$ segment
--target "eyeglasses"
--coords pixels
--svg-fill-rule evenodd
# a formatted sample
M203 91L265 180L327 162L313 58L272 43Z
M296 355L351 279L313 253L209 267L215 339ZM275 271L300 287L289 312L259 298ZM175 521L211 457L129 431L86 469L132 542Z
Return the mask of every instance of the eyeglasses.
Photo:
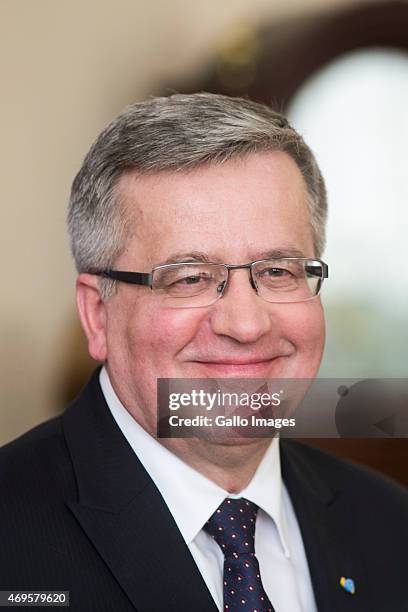
M98 273L103 277L126 283L147 286L156 294L162 296L164 305L170 307L201 307L210 306L222 297L228 285L231 270L248 269L250 284L259 296L268 302L277 303L292 303L308 301L316 297L319 293L324 279L328 277L328 266L322 260L293 257L257 261L242 265L196 262L177 263L157 266L149 273L109 270Z

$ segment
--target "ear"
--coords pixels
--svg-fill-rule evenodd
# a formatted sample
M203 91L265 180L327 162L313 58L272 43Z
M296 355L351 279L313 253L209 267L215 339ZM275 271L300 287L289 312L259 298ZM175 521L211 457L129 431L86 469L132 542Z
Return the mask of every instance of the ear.
M77 279L76 284L76 300L79 317L84 331L88 341L88 350L92 358L100 362L106 362L107 356L106 323L107 319L106 314L106 307L101 298L99 287L99 276L88 274L80 274Z

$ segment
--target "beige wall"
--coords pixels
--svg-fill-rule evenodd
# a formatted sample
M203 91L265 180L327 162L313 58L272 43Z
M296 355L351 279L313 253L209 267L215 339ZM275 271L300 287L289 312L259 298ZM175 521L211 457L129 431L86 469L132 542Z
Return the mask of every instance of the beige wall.
M66 203L71 181L87 149L104 124L124 106L153 92L163 83L179 82L181 76L200 69L215 48L236 24L248 19L263 21L287 14L335 5L324 0L243 0L194 2L187 0L0 0L1 129L1 201L0 244L2 265L0 311L0 443L8 440L56 412L56 393L68 349L74 317L74 270L69 255L65 230Z

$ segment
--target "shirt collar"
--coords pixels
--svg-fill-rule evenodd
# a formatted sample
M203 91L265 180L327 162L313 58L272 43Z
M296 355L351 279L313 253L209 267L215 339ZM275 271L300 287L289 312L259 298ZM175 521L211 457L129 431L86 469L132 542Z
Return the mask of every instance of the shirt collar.
M243 497L254 503L263 511L272 518L277 528L285 555L290 556L288 542L286 518L283 511L282 498L282 483L279 447L279 439L275 437L268 448L251 481L246 488L237 495L230 494L180 459L144 430L130 414L120 401L111 384L106 368L104 366L100 373L100 384L110 411L123 434L162 495L187 545L193 541L207 521L226 497L238 498ZM190 504L193 498L194 505Z

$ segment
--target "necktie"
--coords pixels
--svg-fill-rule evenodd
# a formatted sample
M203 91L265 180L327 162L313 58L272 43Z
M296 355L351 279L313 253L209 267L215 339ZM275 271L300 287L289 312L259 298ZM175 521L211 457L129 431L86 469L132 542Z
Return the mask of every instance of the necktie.
M238 499L225 499L203 527L210 534L221 548L224 555L224 573L223 578L224 610L231 612L274 612L274 609L263 587L260 574L259 564L254 551L255 523L259 507L244 498Z

